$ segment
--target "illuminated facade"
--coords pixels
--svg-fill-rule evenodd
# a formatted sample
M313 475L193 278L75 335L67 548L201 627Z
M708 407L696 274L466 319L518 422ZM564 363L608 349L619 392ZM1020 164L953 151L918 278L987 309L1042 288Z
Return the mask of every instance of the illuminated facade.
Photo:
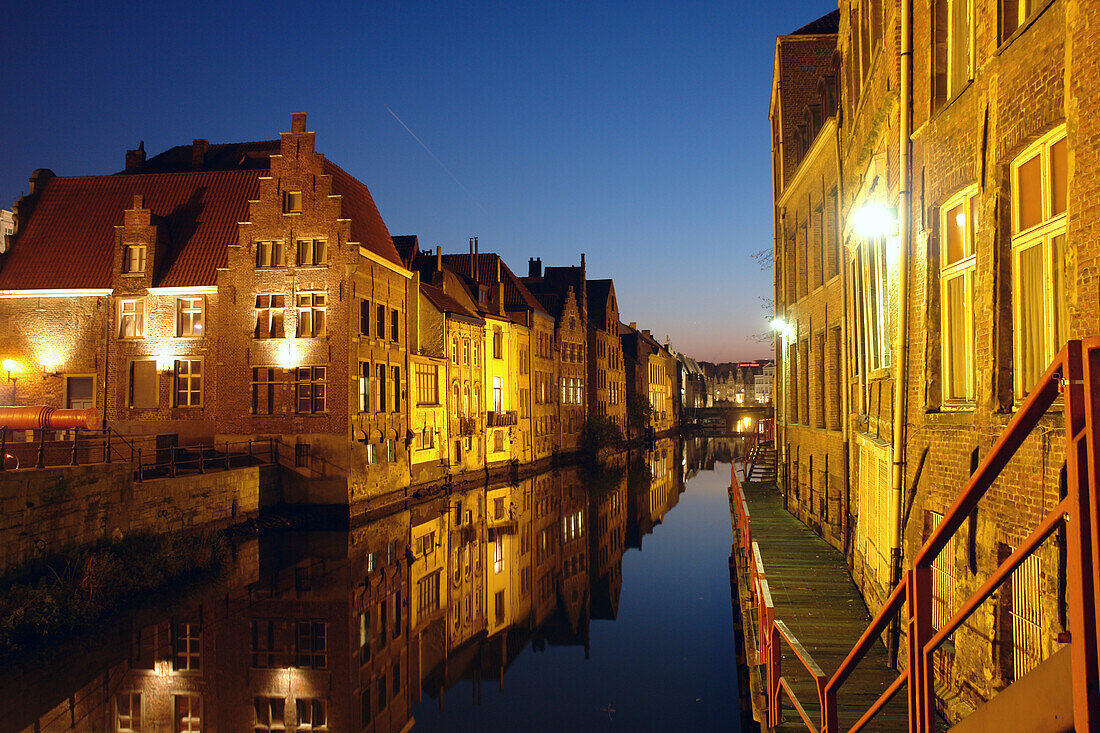
M588 388L587 393L589 417L607 418L625 434L626 430L626 406L625 367L618 332L620 321L613 281L608 279L586 281L588 327L587 342L588 365Z

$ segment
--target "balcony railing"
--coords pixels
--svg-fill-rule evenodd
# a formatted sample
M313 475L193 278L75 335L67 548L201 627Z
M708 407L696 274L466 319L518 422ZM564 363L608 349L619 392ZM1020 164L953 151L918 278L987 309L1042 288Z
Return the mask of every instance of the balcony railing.
M758 544L752 541L750 514L735 470L731 470L731 499L740 551L749 568L749 593L757 611L760 661L765 667L769 727L780 724L782 693L786 693L809 731L839 733L838 700L845 682L894 617L900 616L907 634L909 664L848 731L860 731L903 686L908 688L909 733L930 733L935 730L933 655L1040 545L1063 526L1066 531L1066 578L1074 728L1079 731L1100 730L1100 492L1097 488L1100 450L1100 338L1068 341L1045 372L916 556L915 560L840 666L830 677L823 673L783 622L776 618ZM1036 524L1026 539L989 576L938 631L932 628L932 565L1051 407L1063 412L1066 465L1066 496ZM817 693L817 727L782 675L781 641L786 643L814 680ZM1044 704L1038 699L1027 704Z
M486 423L487 427L502 427L517 425L517 413L514 411L508 411L500 412L490 411L486 413Z

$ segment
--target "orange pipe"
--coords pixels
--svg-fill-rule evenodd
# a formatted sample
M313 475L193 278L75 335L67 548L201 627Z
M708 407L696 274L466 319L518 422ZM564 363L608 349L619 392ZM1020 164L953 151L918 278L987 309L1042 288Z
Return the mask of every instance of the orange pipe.
M100 419L99 411L94 409L61 409L44 406L0 406L0 427L18 430L35 429L71 429L75 428L94 429L98 426Z

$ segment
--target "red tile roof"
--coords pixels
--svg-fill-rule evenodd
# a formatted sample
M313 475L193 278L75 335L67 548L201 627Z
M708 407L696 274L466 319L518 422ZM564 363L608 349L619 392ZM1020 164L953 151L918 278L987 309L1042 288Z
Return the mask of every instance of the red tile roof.
M134 194L144 196L144 206L152 211L154 224L159 221L169 239L169 251L160 272L154 274L154 286L214 286L217 269L227 264L227 244L238 240L238 222L248 218L248 200L257 198L259 170L228 171L51 178L40 191L30 217L22 225L10 252L0 264L0 290L73 288L110 288L116 241L114 227L123 224L124 211L132 206Z
M365 185L326 158L324 162L324 172L332 177L332 192L342 196L342 217L351 219L351 230L352 241L358 242L361 246L399 266L404 266L388 230L380 215L369 191Z
M501 280L504 284L504 295L505 309L509 311L520 310L529 310L549 316L545 308L496 253L478 253L477 258L477 273L472 273L470 254L442 254L442 261L457 272L471 277L483 285L493 285L496 281L498 260L500 263Z

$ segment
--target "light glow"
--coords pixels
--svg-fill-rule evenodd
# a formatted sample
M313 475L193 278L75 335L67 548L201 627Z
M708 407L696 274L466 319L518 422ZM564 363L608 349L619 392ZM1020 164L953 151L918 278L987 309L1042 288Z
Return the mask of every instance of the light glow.
M294 361L292 357L291 349L289 341L284 340L278 349L277 358L279 365L288 369L294 365Z
M4 359L0 365L6 371L10 374L13 373L17 373L20 371L20 367L19 363L11 359Z
M855 210L851 219L853 228L859 235L869 238L875 238L889 235L894 233L898 224L896 209L890 208L879 202L869 202Z

